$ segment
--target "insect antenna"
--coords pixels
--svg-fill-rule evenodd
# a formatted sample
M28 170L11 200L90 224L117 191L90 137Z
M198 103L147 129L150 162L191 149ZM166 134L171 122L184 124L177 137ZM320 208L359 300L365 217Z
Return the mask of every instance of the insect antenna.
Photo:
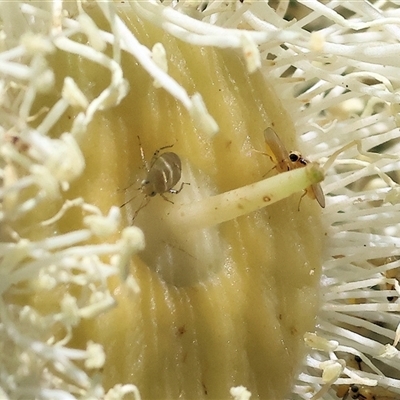
M164 200L170 202L168 203L174 204L174 202L166 197L163 193L160 193L160 195Z
M118 188L117 190L118 192L125 191L132 187L136 182L134 182L132 183L127 186L123 188ZM140 190L140 188L136 188L135 190Z

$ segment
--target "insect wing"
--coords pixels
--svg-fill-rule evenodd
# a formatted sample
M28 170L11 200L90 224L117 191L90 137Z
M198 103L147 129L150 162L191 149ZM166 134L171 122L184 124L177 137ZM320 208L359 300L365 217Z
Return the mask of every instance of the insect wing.
M268 128L264 130L264 136L266 148L266 152L276 166L279 172L283 172L289 170L289 168L287 164L287 160L289 160L289 154L282 142L278 136L272 128L268 127ZM284 167L287 166L287 168Z
M321 185L318 183L316 183L311 186L314 196L317 201L322 208L325 208L325 198Z

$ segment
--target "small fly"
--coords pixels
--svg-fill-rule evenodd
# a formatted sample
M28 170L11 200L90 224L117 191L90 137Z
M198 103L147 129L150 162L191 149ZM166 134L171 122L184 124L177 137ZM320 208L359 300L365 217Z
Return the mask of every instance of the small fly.
M299 152L295 151L288 152L283 143L273 129L269 127L264 132L264 136L267 152L267 154L275 165L276 168L279 173L288 171L299 168L305 167L309 162L309 160L305 159ZM312 185L306 189L305 195L306 194L313 199L316 199L320 206L323 208L325 207L325 196L319 183ZM303 195L300 200L302 199Z
M167 193L178 194L186 183L181 183L179 189L174 189L181 178L182 167L180 158L175 152L167 152L161 153L161 151L172 147L174 145L165 146L155 151L149 165L146 160L139 136L138 136L141 158L147 172L145 179L142 180L140 188L141 192L144 194L144 198L141 204L135 213L133 219L137 216L138 212L147 205L151 198L159 194L165 200L173 204L175 204L164 195ZM124 206L135 198L137 196L134 196L119 207Z
M383 388L378 386L372 387L360 386L353 384L349 388L342 400L395 400L399 398L399 395Z
M379 386L369 386L354 384L349 385L340 385L337 387L336 394L340 399L345 400L394 400L399 398L399 395ZM363 362L362 358L355 354L354 359L350 359L347 363L351 368L356 365L358 370L363 371Z

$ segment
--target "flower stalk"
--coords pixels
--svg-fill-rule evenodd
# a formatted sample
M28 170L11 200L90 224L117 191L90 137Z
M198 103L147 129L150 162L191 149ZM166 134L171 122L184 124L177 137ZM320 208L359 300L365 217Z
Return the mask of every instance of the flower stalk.
M179 226L183 226L188 229L199 229L220 224L220 223L231 220L258 210L306 189L311 185L321 182L324 176L322 170L314 162L302 168L282 173L255 183L198 201L186 204L176 204L169 212L169 218L174 225Z

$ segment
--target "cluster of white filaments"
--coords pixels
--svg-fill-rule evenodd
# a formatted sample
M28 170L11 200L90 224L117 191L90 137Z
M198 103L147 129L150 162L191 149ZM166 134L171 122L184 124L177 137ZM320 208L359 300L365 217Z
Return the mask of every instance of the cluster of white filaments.
M68 347L72 334L72 329L84 319L91 319L115 306L115 301L107 286L107 278L117 276L125 280L127 292L133 295L140 289L127 270L131 256L145 247L143 233L136 227L125 228L117 241L106 242L119 231L121 218L119 207L112 207L106 216L99 209L80 198L68 200L52 218L36 221L33 229L43 233L48 229L49 236L38 240L25 238L13 227L42 205L59 199L61 195L84 171L85 161L76 138L84 137L86 128L96 111L118 104L127 89L120 66L100 51L105 45L100 37L89 46L72 41L68 37L77 32L84 32L95 40L97 29L85 13L71 23L74 27L67 27L62 3L48 3L50 9L42 9L20 2L0 5L3 51L0 56L1 85L1 112L0 149L1 159L0 218L2 241L0 245L1 272L0 297L0 341L2 345L0 391L0 398L85 399L119 399L132 392L137 399L141 397L135 385L117 385L106 393L100 384L85 371L97 371L103 367L105 359L104 351L99 344L88 342L86 351ZM112 74L111 82L96 99L89 101L71 78L65 79L61 97L51 108L39 111L46 114L39 126L33 129L29 122L37 118L31 110L37 96L53 87L56 73L49 66L45 58L57 49L79 54L109 68ZM58 309L44 316L37 312L33 305L20 305L12 300L36 291L43 292L72 285L82 288L79 299L65 290L61 292ZM57 235L49 228L71 208L81 208L83 215L81 229ZM70 106L82 110L68 131L55 140L47 135ZM47 36L37 33L43 25L53 21ZM101 239L102 244L94 245L86 244L93 239Z
M249 72L265 69L292 116L303 139L302 149L312 161L323 161L346 144L355 143L336 159L322 184L328 202L323 216L328 238L321 284L322 302L315 333L308 334L305 339L310 351L293 390L293 398L312 399L336 399L336 385L357 385L363 390L389 389L387 396L400 392L400 354L396 347L400 337L400 287L397 279L400 275L399 204L398 169L399 107L400 59L400 9L395 2L335 1L299 0L294 20L287 0L276 1L273 8L266 1L165 2L125 0L125 5L179 39L195 45L240 49ZM134 385L118 385L106 393L85 371L101 368L105 360L102 348L91 342L84 351L67 347L74 328L82 319L91 318L113 307L114 301L105 283L110 276L122 276L133 295L139 289L126 270L130 257L145 246L140 229L129 227L124 229L119 240L107 243L107 239L119 230L120 208L110 208L108 215L79 198L66 203L53 219L38 222L42 229L61 218L71 207L80 207L84 215L81 229L36 240L23 239L12 227L42 203L58 198L83 171L86 164L79 145L95 113L119 104L128 89L120 63L121 51L129 53L152 77L158 87L162 87L183 104L199 127L212 136L219 128L198 92L190 95L168 74L162 45L149 49L141 44L118 17L116 7L123 6L107 1L96 2L111 25L110 32L99 30L78 2L44 2L42 7L18 1L0 4L1 29L0 78L1 105L0 152L1 159L0 222L2 226L0 302L0 398L22 398L26 394L45 399L118 399L129 393L139 394ZM96 98L88 100L72 78L65 79L61 95L34 130L29 125L36 96L54 85L56 71L50 69L47 59L56 49L78 55L110 70L110 81ZM48 290L66 284L77 284L83 290L79 300L67 291L62 297L59 309L42 317L33 306L14 304L12 298L34 289ZM69 107L81 110L66 133L54 140L47 135ZM88 37L87 45L70 38L78 32ZM105 54L106 43L113 46L112 58ZM354 356L361 358L362 368L353 367ZM101 244L86 245L91 238L101 238ZM47 336L54 331L63 332L62 337ZM232 395L240 399L239 392L234 390Z

